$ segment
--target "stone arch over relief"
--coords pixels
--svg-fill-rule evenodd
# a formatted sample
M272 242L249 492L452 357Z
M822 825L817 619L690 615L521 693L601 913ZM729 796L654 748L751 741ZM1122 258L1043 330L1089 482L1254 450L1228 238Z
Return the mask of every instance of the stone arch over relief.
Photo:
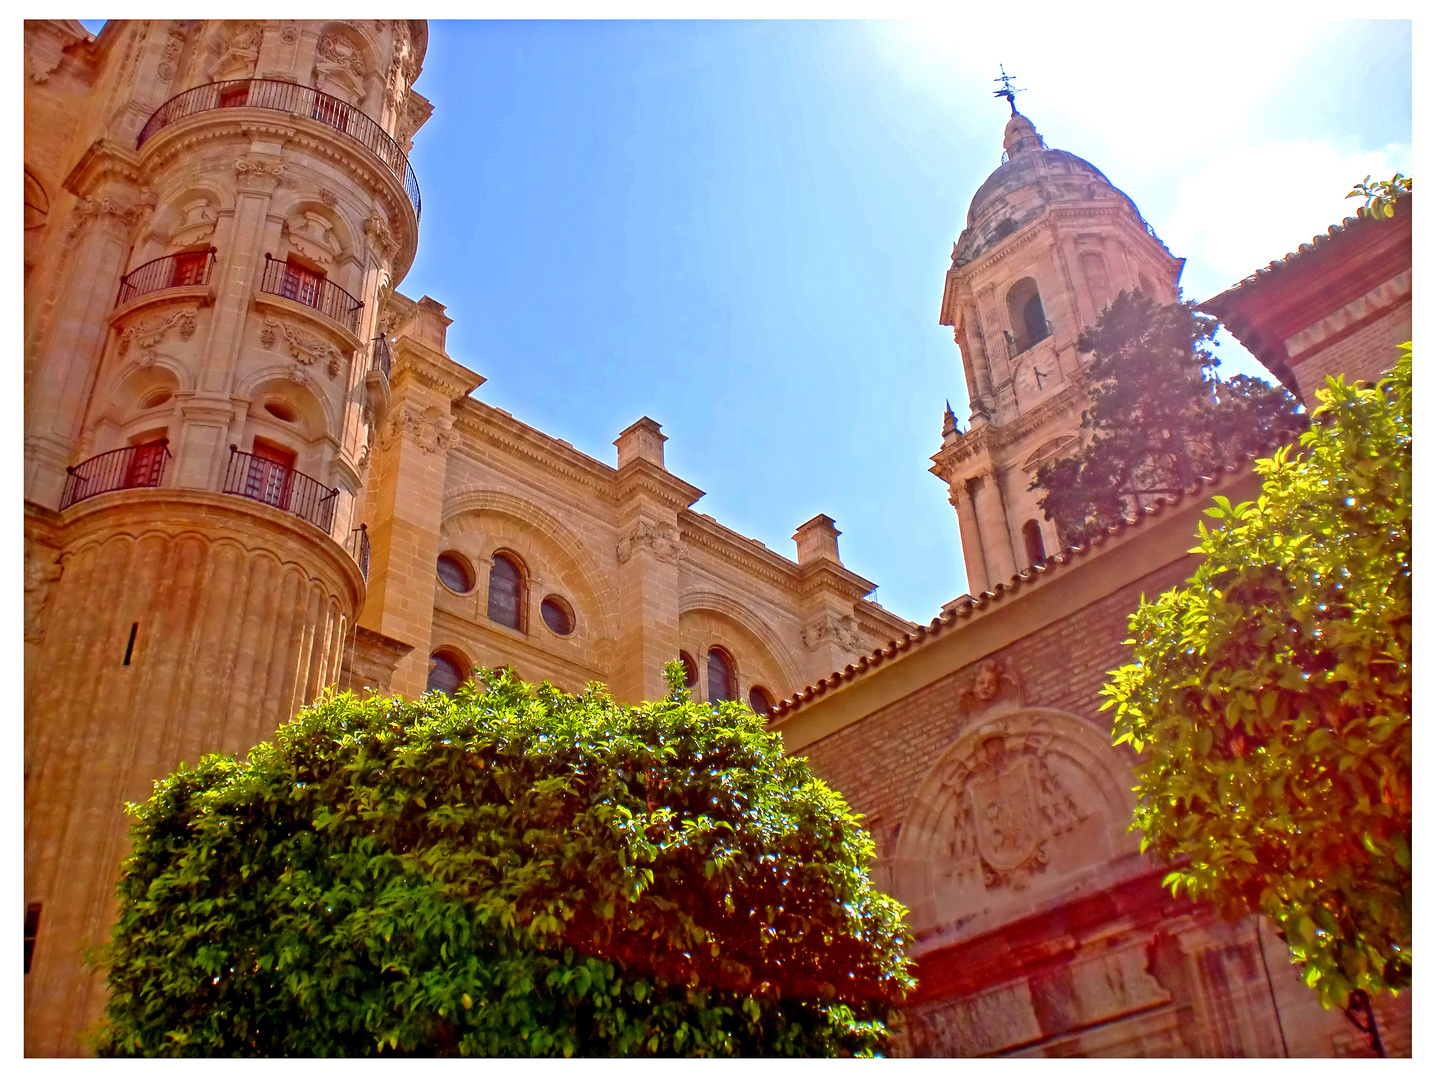
M1062 711L1030 708L976 718L940 756L911 800L886 875L895 895L911 909L911 925L919 939L975 920L1004 922L1012 911L1032 911L1044 897L1115 859L1135 856L1139 839L1127 833L1133 802L1131 772L1123 756L1091 724Z

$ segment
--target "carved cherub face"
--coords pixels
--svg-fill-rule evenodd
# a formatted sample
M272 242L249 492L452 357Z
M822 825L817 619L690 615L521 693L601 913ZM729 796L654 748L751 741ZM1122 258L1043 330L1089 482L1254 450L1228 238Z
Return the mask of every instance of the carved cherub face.
M986 765L993 767L1001 763L1005 755L1005 747L1004 740L998 736L993 736L984 740L982 749Z
M974 693L980 700L987 701L992 699L999 690L999 676L997 668L992 664L987 664L980 669L975 678L973 685Z

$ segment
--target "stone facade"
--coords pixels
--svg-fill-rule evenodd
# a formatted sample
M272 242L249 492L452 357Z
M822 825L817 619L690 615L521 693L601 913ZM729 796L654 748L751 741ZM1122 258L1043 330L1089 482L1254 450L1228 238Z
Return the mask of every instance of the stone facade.
M793 561L693 510L702 492L666 469L661 425L644 416L618 435L615 463L603 463L483 402L483 377L447 355L445 307L396 291L415 256L421 195L405 156L431 108L411 87L426 51L423 21L111 21L97 38L67 20L25 23L25 728L26 1054L74 1054L103 1006L103 982L81 959L107 935L126 826L122 802L146 797L154 780L207 752L243 752L328 686L413 696L476 665L502 665L573 691L596 679L630 702L662 695L664 662L684 656L700 700L724 693L766 708L783 737L864 814L878 841L877 877L912 909L920 977L902 1042L909 1054L1339 1054L1366 1048L1293 979L1274 934L1169 898L1130 834L1128 761L1110 745L1095 694L1107 670L1125 661L1125 618L1138 599L1184 578L1201 498L1155 507L1095 548L1060 552L1027 487L1035 467L1078 442L1080 332L1122 287L1172 299L1180 267L1127 199L1088 162L1045 146L1027 119L1014 114L1005 130L1006 161L977 194L946 279L941 321L954 329L973 403L966 432L948 410L935 467L956 506L971 591L919 628L864 599L874 586L841 565L835 522L822 514L798 526ZM1404 267L1283 330L1292 356L1368 363L1392 327ZM1382 1025L1395 1050L1409 1047L1408 1000L1382 1003ZM1221 476L1212 489L1245 498L1254 476Z
M919 1056L1346 1056L1374 1052L1341 1012L1326 1012L1300 980L1276 931L1261 919L1232 924L1160 887L1166 869L1142 853L1129 826L1133 809L1131 753L1109 744L1110 719L1097 708L1107 672L1130 661L1127 618L1141 600L1184 582L1197 564L1189 550L1211 495L1253 499L1259 482L1249 468L1218 477L1183 500L1163 500L1093 545L1056 552L1051 531L1025 544L1033 498L1025 489L1039 462L1080 445L1074 333L1098 311L1094 282L1162 297L1159 268L1178 268L1127 201L1081 160L1043 147L1025 118L1013 115L1006 130L1007 161L978 191L946 281L942 323L956 326L972 402L971 428L963 434L948 408L934 472L947 482L958 516L972 591L947 604L939 617L784 699L771 714L790 752L800 753L861 812L876 841L875 879L909 908L919 983L907 1006L901 1052ZM1390 222L1357 228L1353 220L1301 253L1206 303L1309 403L1329 372L1372 379L1395 361L1394 344L1409 336L1409 205ZM1066 277L1067 248L1060 225L1038 225L1103 192L1115 211L1093 228L1095 250L1122 253L1104 272ZM1015 349L1019 311L1003 311L993 297L1020 288L1030 273L1047 312L1080 313L1068 328L1063 313L1023 350ZM1374 1002L1380 1032L1390 1054L1410 1054L1409 994ZM1023 365L1054 378L1019 392ZM1009 355L1013 371L986 358Z
M875 586L841 566L833 521L822 516L799 526L795 562L691 509L703 492L666 470L659 424L644 417L618 436L615 464L601 463L472 396L485 380L447 355L444 306L396 291L415 255L422 201L406 155L431 106L411 88L424 57L427 26L418 20L109 22L97 38L70 20L25 23L25 293L26 1053L74 1054L103 1004L103 984L81 953L102 943L113 920L113 883L125 846L124 801L145 799L154 780L208 752L244 752L327 686L419 696L439 667L505 666L572 691L601 680L623 701L662 697L664 662L688 655L699 699L723 693L761 706L912 626L864 598ZM492 569L500 558L520 572L514 618L493 617ZM453 589L436 574L441 555L466 573Z

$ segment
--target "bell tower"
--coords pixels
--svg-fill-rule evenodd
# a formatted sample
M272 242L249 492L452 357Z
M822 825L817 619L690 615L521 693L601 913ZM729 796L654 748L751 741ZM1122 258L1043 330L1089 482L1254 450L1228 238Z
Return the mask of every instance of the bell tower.
M1120 291L1138 289L1160 303L1175 302L1183 260L1173 257L1128 198L1091 164L1073 154L1048 147L1030 120L1016 111L1008 77L999 95L1011 103L1000 165L975 192L945 280L939 323L954 328L969 398L969 421L963 428L947 404L940 447L930 471L945 481L957 512L969 592L975 596L1060 549L1055 523L1046 520L1029 485L1041 463L1073 453L1081 439L1081 416L1088 402L1079 377L1086 360L1076 348L1076 340Z

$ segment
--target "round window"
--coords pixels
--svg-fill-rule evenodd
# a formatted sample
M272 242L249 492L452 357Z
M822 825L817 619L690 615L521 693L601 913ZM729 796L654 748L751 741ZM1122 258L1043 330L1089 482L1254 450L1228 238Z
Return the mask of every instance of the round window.
M681 651L679 658L684 668L685 686L692 689L698 684L698 668L693 658L688 653Z
M763 716L773 707L773 700L767 690L758 685L752 687L749 694L749 700L750 708L757 714Z
M474 574L467 559L454 552L447 552L440 555L437 560L437 575L442 583L452 592L464 594L472 591L475 583Z
M427 682L427 691L439 690L447 694L452 694L467 678L463 664L455 655L448 652L438 651L430 655L430 670Z
M572 633L575 627L575 622L572 610L564 600L552 594L543 600L541 606L541 615L548 628L558 636L567 636Z
M296 413L287 403L277 400L266 401L264 407L267 412L278 419L288 423L293 423L296 419Z
M144 409L153 408L162 405L171 400L173 395L170 389L162 387L149 393L140 403L140 407Z

